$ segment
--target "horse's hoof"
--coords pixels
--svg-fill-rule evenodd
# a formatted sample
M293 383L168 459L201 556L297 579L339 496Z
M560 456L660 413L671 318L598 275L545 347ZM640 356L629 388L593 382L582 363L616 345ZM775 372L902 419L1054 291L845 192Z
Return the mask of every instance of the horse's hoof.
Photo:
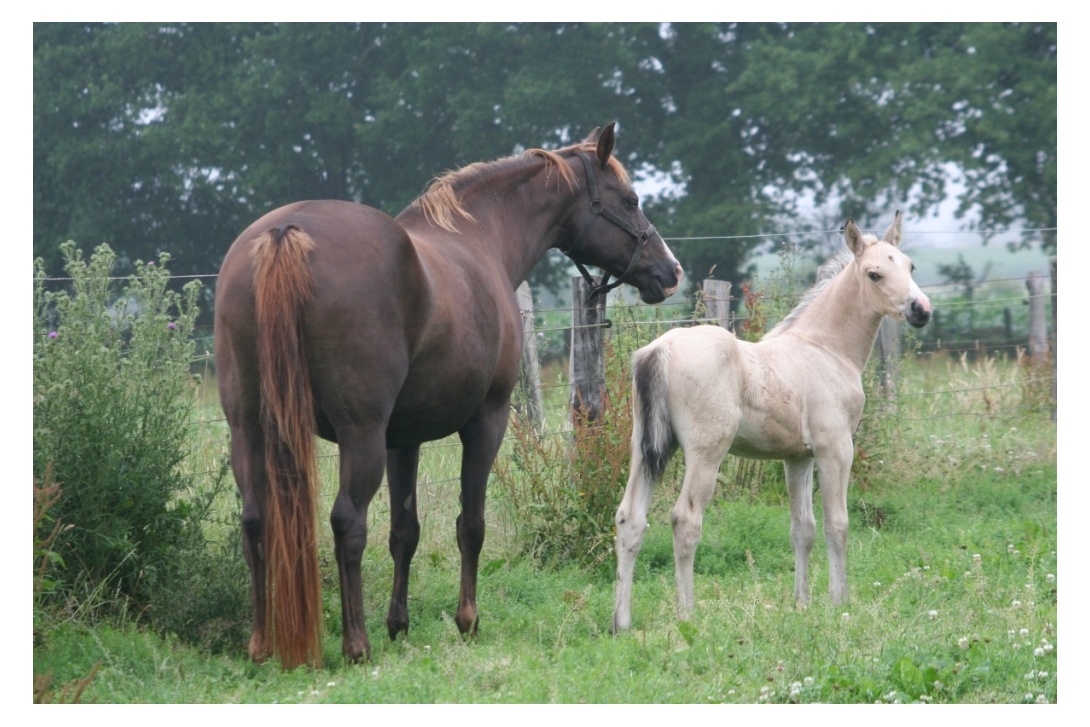
M407 621L392 620L388 619L387 624L388 633L391 641L395 641L398 635L403 633L407 635L409 629Z
M266 646L264 639L254 634L249 642L248 653L252 661L256 664L264 664L270 654Z
M351 644L345 643L342 650L346 663L355 664L368 661L370 660L370 647L368 642L361 645Z
M455 621L460 633L473 637L477 636L479 624L479 614L474 612L470 617L459 612L456 616Z

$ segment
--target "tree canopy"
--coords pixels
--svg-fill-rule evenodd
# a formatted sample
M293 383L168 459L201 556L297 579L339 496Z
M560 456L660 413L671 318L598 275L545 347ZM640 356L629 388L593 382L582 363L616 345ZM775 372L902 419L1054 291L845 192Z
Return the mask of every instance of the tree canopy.
M961 176L960 211L975 210L983 227L1056 228L1056 24L827 24L270 24L39 24L34 25L34 254L59 271L61 242L108 243L127 260L147 260L169 250L177 273L214 273L233 238L254 218L274 207L304 198L351 198L395 215L420 193L432 176L458 166L535 147L558 147L611 120L619 121L619 154L634 173L653 169L671 176L680 193L643 200L649 216L665 237L718 237L807 229L819 221L800 217L803 201L835 206L841 218L885 217L908 204L919 215L935 208L951 191L954 173ZM672 247L697 280L714 264L719 277L738 280L757 239L687 240ZM1057 240L1053 231L1035 237L1053 251ZM535 273L542 283L551 271L546 264Z

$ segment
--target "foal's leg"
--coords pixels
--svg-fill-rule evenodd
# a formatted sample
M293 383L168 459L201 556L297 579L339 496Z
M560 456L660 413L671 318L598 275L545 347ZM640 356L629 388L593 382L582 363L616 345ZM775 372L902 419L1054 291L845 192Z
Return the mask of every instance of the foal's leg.
M375 426L366 429L354 427L345 431L337 430L340 454L340 484L330 517L333 533L341 592L343 632L342 651L348 661L357 661L370 658L370 646L365 626L362 601L361 561L367 538L367 514L369 505L381 483L385 461L385 427Z
M509 405L506 399L500 407L485 403L459 432L463 447L461 474L461 511L456 522L457 541L461 555L461 579L459 601L455 622L461 632L476 635L479 621L476 599L478 561L485 537L485 503L487 479L503 438L509 415Z
M808 582L808 570L809 558L815 538L815 519L813 511L813 457L796 460L784 460L784 467L789 497L791 516L790 536L795 556L795 579L794 596L797 603L806 604L811 600Z
M672 511L671 520L673 525L677 615L679 619L686 620L691 617L695 604L693 577L693 565L696 548L701 538L703 515L713 495L719 466L726 454L729 444L714 448L691 446L685 450L685 474L680 495Z
M818 476L823 508L823 524L829 563L829 592L834 605L847 602L848 592L846 578L846 554L848 527L847 494L850 470L853 456L853 444L849 436L831 446L829 451L819 455L817 459Z
M615 606L613 618L613 633L629 629L631 625L631 604L634 566L647 528L647 515L654 483L645 462L638 442L640 437L634 437L630 475L624 495L615 517L616 534L615 547L617 562L617 578L615 588Z
M394 449L387 450L387 479L390 493L391 523L389 546L394 563L394 577L390 606L386 622L390 638L394 640L399 632L407 632L409 624L407 601L410 565L419 541L420 533L416 494L416 486L419 457L419 445L398 450Z

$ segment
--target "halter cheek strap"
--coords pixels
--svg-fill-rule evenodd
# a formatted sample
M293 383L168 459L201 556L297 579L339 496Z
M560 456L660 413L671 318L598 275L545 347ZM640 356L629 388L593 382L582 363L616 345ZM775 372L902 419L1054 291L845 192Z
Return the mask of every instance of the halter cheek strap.
M593 162L588 154L579 152L578 157L582 160L586 174L591 201L590 208L591 214L571 245L561 251L573 261L592 290L588 296L588 301L621 285L634 270L651 235L655 233L655 227L649 224L647 228L638 228L614 213L603 205L599 197L597 179ZM608 283L611 274L603 270L603 277L601 283L596 285L593 278L582 263L577 259L593 225L600 215L636 238L637 244L632 257L625 272L612 283Z

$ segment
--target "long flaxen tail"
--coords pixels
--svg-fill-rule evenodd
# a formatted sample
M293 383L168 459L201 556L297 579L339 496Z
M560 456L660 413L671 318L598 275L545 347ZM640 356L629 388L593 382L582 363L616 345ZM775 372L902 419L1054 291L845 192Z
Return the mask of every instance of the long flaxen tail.
M289 225L266 232L253 245L257 340L261 387L261 422L264 435L267 484L264 545L268 572L267 623L271 623L272 648L286 670L305 663L320 666L322 629L321 586L317 554L317 475L316 470L314 405L302 335L302 310L313 294L313 280L307 260L315 242L301 228Z
M636 402L634 428L638 428L639 444L642 462L647 477L653 482L660 479L671 457L676 450L677 444L670 419L667 397L668 352L665 346L653 345L637 351L633 359L633 383Z

